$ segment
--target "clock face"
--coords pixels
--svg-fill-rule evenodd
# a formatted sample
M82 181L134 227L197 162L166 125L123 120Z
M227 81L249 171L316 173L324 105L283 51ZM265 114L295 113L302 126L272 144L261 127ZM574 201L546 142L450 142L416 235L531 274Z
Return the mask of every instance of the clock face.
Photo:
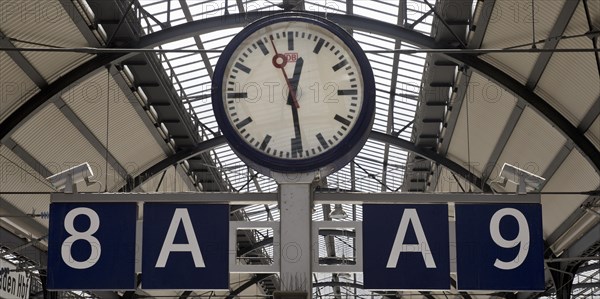
M213 99L218 121L233 148L240 154L258 156L260 164L276 162L265 167L282 172L291 172L312 170L329 163L333 159L344 156L346 149L355 145L343 145L348 142L360 142L349 137L364 129L365 123L369 129L372 122L373 91L371 67L356 57L356 51L343 30L334 25L309 19L285 16L262 23L237 36L220 59L215 72L216 87L213 91ZM371 76L365 78L365 71ZM227 59L226 63L220 60Z

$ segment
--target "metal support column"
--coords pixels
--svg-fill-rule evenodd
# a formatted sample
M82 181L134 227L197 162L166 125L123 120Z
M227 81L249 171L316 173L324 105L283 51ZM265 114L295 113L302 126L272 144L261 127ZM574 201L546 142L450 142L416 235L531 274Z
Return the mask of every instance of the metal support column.
M308 299L312 294L312 239L311 235L312 229L312 182L315 176L305 175L291 175L282 180L275 179L280 182L279 203L279 207L281 215L280 226L281 239L280 254L281 259L280 264L281 291L286 292L306 292Z

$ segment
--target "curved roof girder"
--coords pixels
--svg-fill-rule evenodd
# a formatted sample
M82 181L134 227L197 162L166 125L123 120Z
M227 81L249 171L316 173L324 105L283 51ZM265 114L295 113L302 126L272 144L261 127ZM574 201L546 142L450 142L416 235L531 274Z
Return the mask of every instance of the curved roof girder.
M491 192L492 188L478 176L463 167L459 164L433 151L420 147L413 143L403 139L390 135L379 132L372 131L369 137L370 140L375 140L399 147L419 155L429 160L437 163L449 169L449 170L465 179L478 188L485 192Z
M586 136L573 125L553 107L532 91L504 72L473 55L456 53L444 55L462 64L471 66L474 70L503 87L529 104L551 123L556 126L563 135L574 143L596 170L600 174L600 153ZM7 118L0 127L0 140L7 136L48 100L105 65L125 59L129 54L117 53L99 55L95 58L83 64L43 89L27 101ZM176 40L217 30L242 26L255 19L275 13L273 12L252 12L243 14L233 14L199 20L172 27L141 37L139 43L133 48L150 48ZM401 26L376 20L353 15L347 15L328 13L327 18L343 26L347 26L393 38L400 39L426 49L444 48L447 46L436 43L434 39ZM320 16L325 14L314 13Z
M7 117L0 125L0 141L11 135L18 127L31 117L45 104L51 99L72 87L81 82L93 74L101 68L123 56L121 53L110 53L108 54L101 54L77 67L52 83L43 88L36 94L30 98Z
M464 54L445 54L450 58L465 64L473 68L476 72L504 88L518 98L522 99L550 123L558 129L568 141L570 139L595 169L600 175L600 152L581 130L580 130L565 117L541 97L520 83L515 79L488 63L472 55Z
M491 188L487 183L483 184L481 178L466 169L455 162L432 151L425 149L419 147L413 143L384 133L372 131L368 139L375 140L393 145L415 153L428 159L438 163L444 166L473 184L481 188L486 192L491 192ZM133 190L142 184L148 179L171 166L181 162L186 159L196 156L215 147L225 144L226 140L224 136L219 136L200 143L194 147L184 150L178 152L173 155L168 157L157 163L134 178L128 178L126 185L119 190L119 192L128 192Z
M163 171L169 167L181 162L185 160L198 155L213 148L226 143L226 138L222 135L199 143L194 147L179 151L172 155L158 162L134 178L128 176L126 184L118 192L130 192L158 173Z

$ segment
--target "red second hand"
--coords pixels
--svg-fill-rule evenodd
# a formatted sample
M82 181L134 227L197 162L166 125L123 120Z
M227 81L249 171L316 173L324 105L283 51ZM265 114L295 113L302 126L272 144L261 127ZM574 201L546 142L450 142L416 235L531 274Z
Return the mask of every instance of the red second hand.
M292 87L284 68L287 62L287 57L286 59L285 55L279 54L274 44L274 41L272 36L270 36L270 38L271 44L275 53L275 55L272 60L273 65L277 68L281 69L287 85L289 90L292 97L292 101L295 108L300 108L296 97L296 92ZM276 63L277 58L282 58L283 62L280 64Z

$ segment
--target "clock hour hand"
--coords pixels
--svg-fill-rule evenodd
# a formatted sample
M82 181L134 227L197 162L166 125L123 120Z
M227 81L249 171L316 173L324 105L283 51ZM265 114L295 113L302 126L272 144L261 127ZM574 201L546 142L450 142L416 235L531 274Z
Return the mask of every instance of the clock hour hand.
M290 92L288 98L287 104L292 106L292 103L295 103L296 108L299 108L297 104L297 90L301 72L303 64L303 58L298 58L294 69L293 77L289 80L290 82Z

